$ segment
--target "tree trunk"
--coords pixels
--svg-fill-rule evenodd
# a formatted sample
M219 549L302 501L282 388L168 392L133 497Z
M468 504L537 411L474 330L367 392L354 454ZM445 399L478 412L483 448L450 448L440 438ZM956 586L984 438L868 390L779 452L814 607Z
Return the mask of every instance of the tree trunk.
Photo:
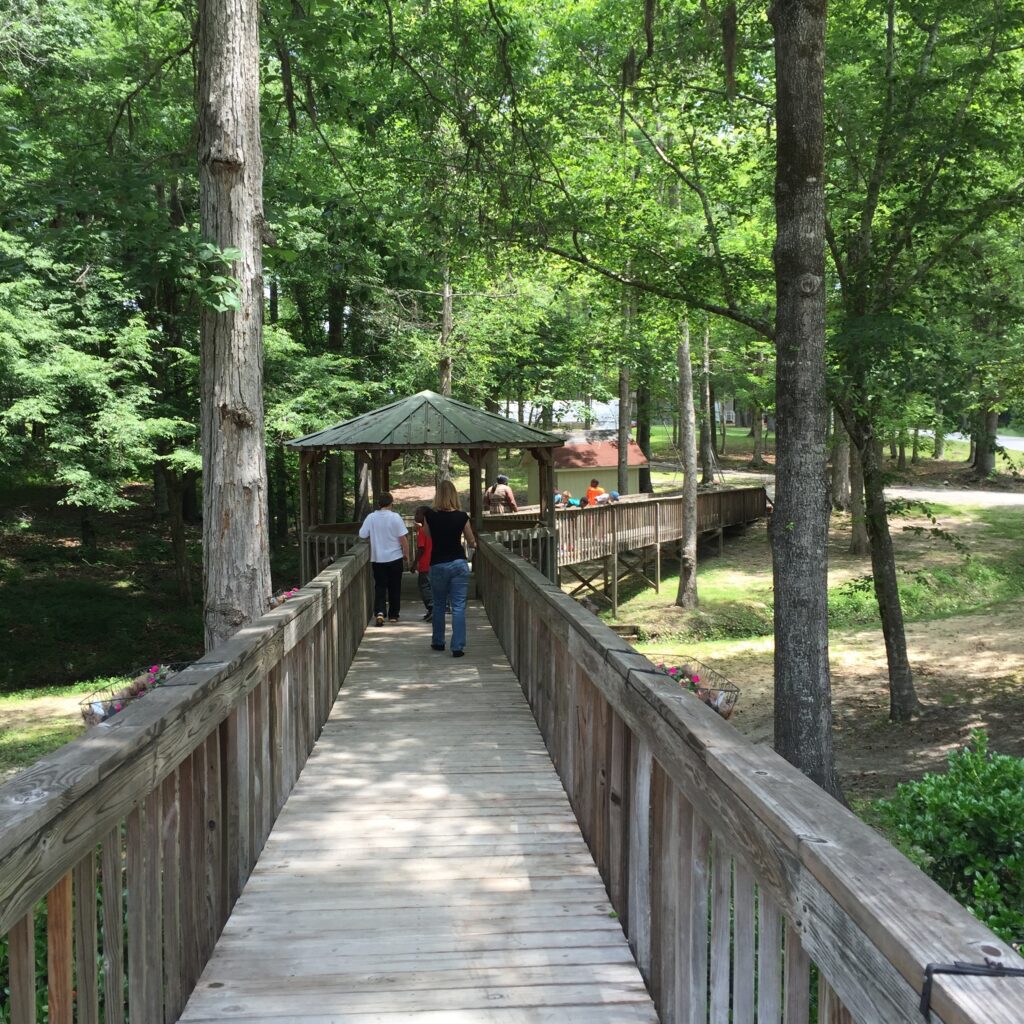
M167 472L162 459L156 459L153 464L154 504L154 513L156 517L161 519L167 517L170 513L168 490ZM167 454L159 449L158 454Z
M275 539L281 542L286 541L288 534L288 481L286 467L284 446L280 443L276 443L273 449L274 502L273 506Z
M166 475L169 504L169 518L174 568L179 598L185 606L191 607L194 601L191 578L191 568L188 556L183 510L183 492L182 481L177 472L168 471Z
M753 440L753 452L750 467L757 469L763 468L767 465L763 457L763 426L762 409L757 405L752 411L751 432Z
M439 391L441 395L450 397L452 393L452 359L450 342L453 326L452 291L450 277L450 268L446 259L443 269L442 298L442 315L440 337L439 380ZM437 451L436 482L451 479L451 449L444 448Z
M263 309L262 233L264 228L262 197L263 161L260 136L258 6L254 0L199 0L198 90L200 217L202 237L221 249L235 249L241 254L229 271L238 280L240 309L217 312L205 306L201 314L201 429L203 469L203 542L205 575L204 620L207 651L265 612L271 589L268 542L267 484L264 439L262 319Z
M911 464L916 466L920 461L920 428L915 427L913 431L912 440L912 449Z
M649 385L645 381L637 385L637 443L646 458L650 460L652 456L651 441L651 394ZM639 492L644 493L650 493L652 489L651 471L649 463L639 468Z
M79 515L80 545L83 552L90 554L95 552L97 544L97 536L91 510L88 506L81 506Z
M702 471L701 486L710 486L714 484L714 450L715 438L713 424L710 391L710 366L709 333L705 330L703 342L700 402L701 421L700 426L700 458Z
M677 349L677 361L679 384L678 396L681 458L684 475L682 501L683 536L681 540L680 577L675 605L687 609L695 608L698 604L697 581L697 481L696 432L689 327L688 321L683 321L681 339Z
M842 423L840 415L836 415L834 419L835 427L833 438L831 466L831 493L832 507L838 511L846 511L850 509L851 478L850 473L850 445L849 436Z
M863 470L856 444L848 443L851 525L852 531L849 551L850 555L863 555L870 554L871 548L867 529Z
M775 32L777 145L775 201L777 234L774 252L776 288L776 399L777 433L776 496L771 525L775 603L775 749L826 791L842 799L834 761L828 642L827 575L829 499L826 477L827 452L825 442L828 410L825 383L824 134L824 69L826 6L824 0L774 0L769 15Z
M347 290L345 286L333 281L328 287L327 294L327 311L328 315L327 332L327 350L336 353L342 352L344 347L344 314L347 296Z
M897 435L895 434L890 435L889 442L890 459L895 460L899 457L898 456Z
M329 524L333 524L338 522L340 483L342 470L340 453L335 452L327 455L325 460L324 483L324 495L323 522Z
M630 432L630 373L628 365L622 364L619 369L619 385L618 389L619 405L618 421L617 488L620 494L629 494L628 460Z
M718 448L719 454L725 454L727 449L727 426L724 405L726 400L722 399L720 403L721 407L719 411L718 421L721 428L721 440ZM713 398L711 405L713 418L715 415L716 403ZM712 396L714 395L713 384L712 386Z
M907 461L906 448L907 432L901 428L899 433L898 440L897 471L905 471L907 468Z
M976 476L983 479L995 473L996 465L996 451L998 427L998 412L989 409L984 410L979 419L980 428L976 448L976 459L975 470Z
M276 325L279 315L279 285L276 277L270 279L269 290L269 322Z
M884 496L884 469L881 449L872 436L870 424L856 417L857 433L854 437L863 465L867 511L867 525L870 542L875 593L880 615L887 656L890 697L890 719L897 722L909 721L920 712L907 651L904 624L898 586L896 565Z
M370 465L363 452L356 452L354 462L354 520L361 523L370 512Z
M485 451L483 463L484 486L488 487L496 483L499 467L498 450L495 448ZM500 404L497 398L485 398L484 403L485 410L495 414L500 413ZM506 418L508 410L506 404Z
M940 460L944 458L945 435L945 428L942 420L940 408L934 432L934 444L932 458L936 460Z

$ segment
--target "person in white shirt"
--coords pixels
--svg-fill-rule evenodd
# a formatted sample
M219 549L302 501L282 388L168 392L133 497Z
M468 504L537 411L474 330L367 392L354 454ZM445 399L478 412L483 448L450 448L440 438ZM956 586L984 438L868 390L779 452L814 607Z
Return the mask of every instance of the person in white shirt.
M366 517L359 531L359 537L370 540L372 569L375 584L374 611L376 627L383 626L386 615L391 622L399 622L402 575L409 558L408 530L402 518L392 510L393 499L390 492L384 492L377 497L378 509Z

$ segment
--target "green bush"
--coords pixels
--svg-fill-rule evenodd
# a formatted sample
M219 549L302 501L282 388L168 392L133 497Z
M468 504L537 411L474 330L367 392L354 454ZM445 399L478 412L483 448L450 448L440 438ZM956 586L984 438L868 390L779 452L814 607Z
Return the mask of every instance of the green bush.
M989 753L986 733L974 731L970 745L950 754L945 774L928 773L919 781L901 784L893 798L877 802L878 817L893 840L924 871L1008 943L1024 938L1024 758Z

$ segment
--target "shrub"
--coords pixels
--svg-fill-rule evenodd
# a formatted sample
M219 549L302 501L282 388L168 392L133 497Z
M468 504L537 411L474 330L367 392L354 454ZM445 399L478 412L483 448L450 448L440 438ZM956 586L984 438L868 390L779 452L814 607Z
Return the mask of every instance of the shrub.
M892 798L877 802L879 817L893 841L931 877L1007 942L1019 942L1024 935L1024 759L989 752L986 733L976 730L969 745L950 754L945 774L929 773L920 780L900 785Z

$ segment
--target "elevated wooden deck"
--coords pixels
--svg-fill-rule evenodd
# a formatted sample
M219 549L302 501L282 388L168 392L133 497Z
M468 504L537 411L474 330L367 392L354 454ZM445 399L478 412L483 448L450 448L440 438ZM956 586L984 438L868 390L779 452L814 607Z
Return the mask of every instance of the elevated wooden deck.
M416 621L367 631L322 734L278 820L181 1018L185 1022L360 1024L383 1021L596 1024L658 1021L655 1010L525 699L479 603L470 603L467 656L460 660L429 650L429 625ZM409 610L417 619L422 609L409 595Z

